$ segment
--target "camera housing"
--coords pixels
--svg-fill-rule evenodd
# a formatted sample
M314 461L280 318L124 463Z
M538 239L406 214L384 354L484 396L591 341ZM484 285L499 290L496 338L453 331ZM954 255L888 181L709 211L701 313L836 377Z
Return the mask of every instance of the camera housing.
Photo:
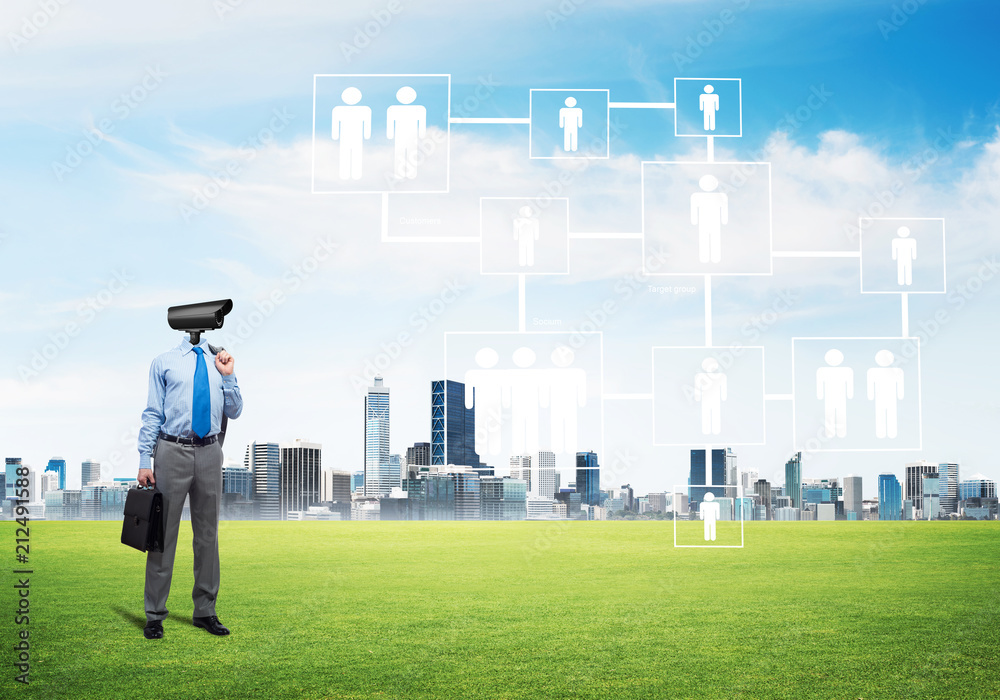
M196 346L200 341L200 334L206 331L222 328L224 321L224 317L233 309L233 303L231 299L220 300L169 307L167 313L168 324L172 329L186 332L190 334L190 342Z

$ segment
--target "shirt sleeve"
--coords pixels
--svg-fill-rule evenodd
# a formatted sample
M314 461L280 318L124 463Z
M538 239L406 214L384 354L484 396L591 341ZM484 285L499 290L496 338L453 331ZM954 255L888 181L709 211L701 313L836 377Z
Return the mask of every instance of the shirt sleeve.
M235 374L222 376L222 385L224 396L224 413L230 419L236 419L241 415L243 407L243 402L236 378Z
M141 414L142 425L140 429L138 439L139 469L151 469L151 457L161 427L165 421L164 403L165 395L165 378L159 358L155 358L151 364L149 377L147 405Z

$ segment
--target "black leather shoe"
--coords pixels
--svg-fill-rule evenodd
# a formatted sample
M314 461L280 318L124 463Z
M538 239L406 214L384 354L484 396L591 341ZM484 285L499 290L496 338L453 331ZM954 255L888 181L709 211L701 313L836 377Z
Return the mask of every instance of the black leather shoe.
M164 634L161 620L151 620L146 623L143 633L146 639L161 639Z
M209 616L207 617L193 617L193 622L194 626L206 629L209 633L220 636L230 635L229 629L222 625L217 616Z

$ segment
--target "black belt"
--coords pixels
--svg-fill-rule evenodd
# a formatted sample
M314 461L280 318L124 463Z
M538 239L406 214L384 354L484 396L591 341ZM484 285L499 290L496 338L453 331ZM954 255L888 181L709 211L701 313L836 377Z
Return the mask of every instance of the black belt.
M215 443L218 439L217 435L209 436L203 438L191 437L182 437L169 435L162 432L160 432L158 438L168 441L186 445L203 446L209 445Z

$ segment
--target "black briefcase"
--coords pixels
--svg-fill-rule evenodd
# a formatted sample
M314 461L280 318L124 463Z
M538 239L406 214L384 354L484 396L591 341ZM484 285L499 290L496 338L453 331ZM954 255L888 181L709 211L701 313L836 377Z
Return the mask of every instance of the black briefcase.
M163 495L154 488L138 488L129 489L125 504L121 542L140 551L162 552L164 536L163 503Z

